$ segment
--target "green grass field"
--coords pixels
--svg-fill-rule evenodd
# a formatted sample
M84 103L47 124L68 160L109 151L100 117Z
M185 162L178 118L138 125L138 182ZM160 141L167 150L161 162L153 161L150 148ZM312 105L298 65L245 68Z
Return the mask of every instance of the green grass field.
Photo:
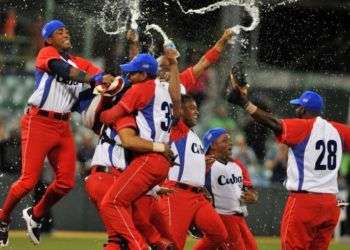
M102 246L105 241L105 234L101 233L97 233L91 232L92 233L74 232L57 232L50 236L43 237L40 246L33 246L29 240L25 236L25 232L15 232L11 231L10 234L10 246L4 249L19 250L102 250ZM279 239L271 237L257 237L258 244L260 250L279 250ZM332 242L332 243L329 249L332 250L350 250L350 242L346 243L338 243ZM189 238L185 249L191 249L196 240Z

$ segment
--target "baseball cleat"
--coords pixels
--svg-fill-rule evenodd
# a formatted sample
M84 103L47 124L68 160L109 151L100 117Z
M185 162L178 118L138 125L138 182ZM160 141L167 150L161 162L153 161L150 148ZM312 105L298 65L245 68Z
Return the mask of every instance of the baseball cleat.
M188 232L188 233L192 238L196 239L200 239L204 237L204 236L200 229L198 228L193 224L189 227Z
M24 209L22 212L22 217L25 221L27 226L27 234L31 241L36 245L37 245L40 243L41 223L36 221L31 217L33 217L32 212L32 208L31 207Z
M8 246L9 242L8 234L9 230L9 224L3 221L0 221L0 246L1 248L4 247Z

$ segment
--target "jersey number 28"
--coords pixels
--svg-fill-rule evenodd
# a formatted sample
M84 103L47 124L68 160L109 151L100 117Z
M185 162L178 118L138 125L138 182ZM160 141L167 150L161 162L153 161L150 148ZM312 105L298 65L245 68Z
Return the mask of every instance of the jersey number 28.
M329 140L326 144L324 140L320 140L316 142L316 150L321 150L320 154L315 164L315 170L334 170L336 167L337 161L336 156L337 158L336 152L337 154L337 142L333 140ZM327 159L327 164L322 164L323 161L326 155Z

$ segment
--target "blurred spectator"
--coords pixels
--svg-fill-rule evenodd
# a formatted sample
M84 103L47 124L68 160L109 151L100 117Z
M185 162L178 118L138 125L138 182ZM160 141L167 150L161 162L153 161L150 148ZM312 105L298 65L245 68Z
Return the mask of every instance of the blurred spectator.
M247 144L245 137L241 134L238 134L234 139L234 144L232 150L232 154L233 158L237 158L245 164L249 168L255 167L257 165L257 161L256 156L254 152Z
M15 38L16 34L17 19L16 10L12 8L7 12L7 14L3 27L3 34L7 39L11 40Z
M260 164L262 165L266 152L266 142L269 136L270 132L268 128L256 122L251 118L249 117L246 123L243 128L244 131L246 136L247 142L248 145L253 149ZM252 100L255 104L257 106L261 109L267 112L269 112L269 107L271 106L270 101L270 99L266 96L259 96L252 97Z
M44 21L43 17L39 15L34 21L31 26L31 31L30 29L32 39L31 39L33 50L33 55L36 55L39 51L44 45L44 41L41 35L41 30L43 26L44 22Z
M77 159L79 163L79 173L83 176L85 176L86 171L90 168L90 163L95 151L94 135L90 132L84 131L77 153Z
M6 138L5 127L4 123L1 120L2 120L0 116L0 171L2 172L4 167L3 168L4 164L4 146L3 142Z
M2 121L2 117L0 117L0 141L4 140L5 138L6 140L6 134L5 125Z
M273 146L269 147L269 150L267 154L266 159L264 164L266 168L272 172L271 179L271 183L277 183L281 184L285 181L286 177L286 172L288 156L288 146L283 144L277 144L276 142L275 146Z
M14 129L9 132L9 137L1 141L0 142L0 152L2 157L0 159L1 159L0 168L1 172L4 172L13 174L17 174L20 172L21 166L21 156L20 151L21 143L19 131L18 129Z
M253 149L260 164L262 163L266 153L266 148L265 144L269 134L269 130L265 127L259 124L252 119L250 117L249 120L244 126L243 129L245 133L247 142L248 145Z
M221 104L219 105L217 105L214 109L214 114L213 118L210 119L208 123L208 128L221 127L225 128L229 133L231 136L235 134L237 129L237 125L233 119L230 116L228 112L228 108L227 105Z

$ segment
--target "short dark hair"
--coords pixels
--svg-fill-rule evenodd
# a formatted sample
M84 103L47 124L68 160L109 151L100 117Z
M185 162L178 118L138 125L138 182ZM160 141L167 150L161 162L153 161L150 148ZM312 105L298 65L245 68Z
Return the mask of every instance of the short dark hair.
M322 111L317 111L309 109L308 109L304 107L304 110L312 116L317 117L317 116L321 116L322 115Z
M181 94L181 100L182 104L184 104L190 101L195 101L194 97L192 95L188 94Z

